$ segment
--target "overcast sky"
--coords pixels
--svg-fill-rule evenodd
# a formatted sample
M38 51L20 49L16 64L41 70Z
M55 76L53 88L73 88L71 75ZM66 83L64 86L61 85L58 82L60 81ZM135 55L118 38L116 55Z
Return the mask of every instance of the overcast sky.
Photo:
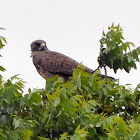
M37 39L42 39L46 41L49 49L63 53L78 61L78 62L82 62L87 66L95 70L98 66L97 59L99 52L100 46L99 41L102 36L103 30L107 31L107 27L111 25L113 21L117 25L118 23L123 27L124 31L124 37L127 41L131 41L138 47L140 44L140 0L73 0L0 0L0 27L7 29L3 31L0 31L0 35L6 36L8 43L4 49L0 53L2 53L3 57L1 60L2 65L8 70L4 74L5 79L17 74L27 82L26 88L44 88L45 80L37 73L35 68L30 57L30 46L31 42ZM133 70L128 74L124 71L118 71L116 75L112 71L108 71L108 75L110 75L116 78L119 78L121 84L131 84L134 88L140 81L140 62L137 65L137 70Z

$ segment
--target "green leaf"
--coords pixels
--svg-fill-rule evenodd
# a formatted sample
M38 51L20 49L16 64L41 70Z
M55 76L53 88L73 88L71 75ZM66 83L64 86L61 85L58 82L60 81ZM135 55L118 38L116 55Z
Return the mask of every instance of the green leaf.
M113 106L109 105L105 105L105 107L104 108L106 112L113 112L114 108Z
M103 31L102 35L103 33L103 36L105 36L105 32Z
M109 85L108 83L107 87L109 90L110 91L114 90L113 89L110 83Z
M131 68L129 65L129 64L126 58L123 60L123 67L125 70L125 71L129 73L129 72Z
M50 140L48 139L43 137L37 136L40 140Z
M63 87L62 92L60 96L60 97L61 104L65 103L63 104L67 103L68 99L68 97L66 93L66 89L64 88Z
M139 123L140 123L140 114L138 114L138 116L136 118L136 122Z
M0 118L0 124L4 124L2 125L6 124L6 123L8 120L9 119L8 116L4 115L1 115Z
M29 101L32 96L34 92L30 93L28 95L28 99Z
M96 106L94 107L101 105L95 100L91 100L87 103L89 103L94 106Z
M122 69L123 67L123 63L121 59L115 59L113 63L113 69L115 73L116 73L119 68Z
M75 134L76 132L77 134L80 129L80 123L75 130Z
M5 28L1 28L0 26L0 30L5 30Z
M3 72L7 70L1 66L0 67L0 71L4 71Z
M120 26L119 23L117 27L116 25L116 29L118 30L115 31L119 32L120 30Z
M15 118L14 117L13 122L14 128L17 129L20 125L20 120Z
M103 89L104 95L107 95L108 93L107 87L104 87Z
M9 89L6 93L6 100L10 103L12 99L13 98L11 89Z
M120 34L115 34L114 39L115 37L116 42L120 43L118 44L122 43L122 41L119 35Z
M136 50L133 50L132 53L133 58L137 60L138 61L139 61L138 54Z
M23 131L22 134L25 140L30 140L30 139L33 134L34 133L30 130L27 130L27 129Z
M137 69L136 65L134 61L132 61L129 63L132 68Z
M127 42L125 43L128 49L131 50L130 46L131 44L131 42Z
M28 93L31 93L31 89L29 87L28 89Z
M20 138L19 134L17 133L12 133L11 138L11 140L19 140Z
M0 40L1 38L7 45L7 42L5 38L6 37L0 36Z
M38 102L39 104L42 100L41 96L37 93L32 93L32 95L28 102L29 102L30 105L34 103L38 104Z
M31 111L33 115L36 115L34 116L41 118L39 119L44 118L44 116L42 112L41 113L41 108L38 107L38 110L35 109ZM33 106L33 108L34 108L34 107Z
M114 21L111 26L111 28L114 28Z
M128 62L131 62L133 59L133 57L131 53L129 53L128 56Z
M78 88L81 88L81 71L78 76L77 83Z
M1 49L6 45L3 44L1 38L0 40L0 49Z
M137 54L140 55L140 46L136 48Z
M22 107L24 105L25 101L25 97L21 97L20 100L20 107Z
M122 47L125 52L127 51L127 47L126 43L122 43Z
M103 115L101 114L99 115L95 118L94 118L89 121L89 126L92 128L94 128L97 123L101 117Z
M140 136L140 128L134 136L132 140L139 140Z
M119 38L124 40L124 38L122 34L122 32L118 32L118 34Z

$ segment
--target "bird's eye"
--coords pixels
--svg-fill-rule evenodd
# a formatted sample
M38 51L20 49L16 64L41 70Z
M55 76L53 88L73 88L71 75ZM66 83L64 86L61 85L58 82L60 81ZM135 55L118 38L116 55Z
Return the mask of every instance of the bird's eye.
M36 46L40 46L40 44L38 43L36 43Z

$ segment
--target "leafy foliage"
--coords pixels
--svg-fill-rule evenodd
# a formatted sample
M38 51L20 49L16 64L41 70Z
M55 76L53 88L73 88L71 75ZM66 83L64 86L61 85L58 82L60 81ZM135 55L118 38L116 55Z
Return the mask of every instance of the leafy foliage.
M140 134L140 114L139 110L140 102L140 83L134 90L129 87L120 85L118 80L106 78L107 79L102 79L97 75L99 75L99 71L92 74L87 73L82 69L75 69L73 75L70 80L65 83L60 83L58 80L58 76L54 77L54 79L50 79L46 80L46 85L45 89L40 89L28 90L28 94L23 95L24 84L25 82L21 79L17 75L12 77L5 81L1 75L0 82L0 139L21 140L49 140L53 139L66 140L70 139L73 140L116 140L120 139L133 140L139 140Z
M1 49L5 46L4 43L7 43L6 39L2 36L0 36L0 49ZM4 69L1 65L0 67L0 71L5 71L5 67ZM2 30L4 30L4 28L0 28ZM1 75L0 73L0 77L1 79ZM2 57L1 54L0 57Z
M100 67L104 67L108 66L109 68L113 68L114 72L116 73L118 69L123 69L127 72L129 73L132 67L136 69L136 62L139 62L139 57L138 57L140 54L140 47L139 47L135 49L131 50L132 47L136 47L135 46L132 42L127 42L123 41L125 40L123 36L123 32L122 28L119 25L115 27L113 23L112 26L107 28L109 31L105 34L103 31L103 36L101 40L100 38L100 55L98 58L98 60Z

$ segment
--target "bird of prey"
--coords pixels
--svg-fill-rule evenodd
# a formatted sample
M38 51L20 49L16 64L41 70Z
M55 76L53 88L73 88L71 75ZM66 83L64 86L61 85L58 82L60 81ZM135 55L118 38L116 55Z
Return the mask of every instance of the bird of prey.
M41 40L36 40L31 43L31 49L32 53L31 56L33 60L33 64L35 65L36 69L41 76L45 79L52 78L56 75L60 75L58 76L60 77L62 82L64 82L68 80L70 76L72 76L74 70L79 64L78 62L67 56L58 52L55 52L48 49L45 41ZM91 69L84 66L86 68L85 71L91 73L91 74L95 72L95 71Z

